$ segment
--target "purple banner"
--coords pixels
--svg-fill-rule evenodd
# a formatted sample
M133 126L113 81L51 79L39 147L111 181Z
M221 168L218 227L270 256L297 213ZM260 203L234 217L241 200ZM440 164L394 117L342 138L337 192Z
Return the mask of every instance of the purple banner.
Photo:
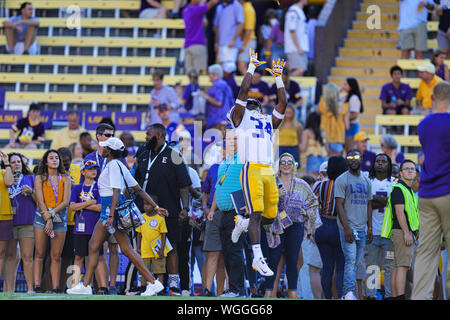
M5 129L10 129L12 125L16 123L17 121L23 117L23 115L22 111L1 110L0 110L0 128Z
M102 119L102 118L107 117L111 117L112 113L111 111L106 111L92 112L86 111L84 114L84 128L87 130L95 130Z
M140 130L141 124L142 113L140 112L115 112L115 121L116 129L119 130Z
M0 108L4 108L5 102L5 97L6 89L4 88L0 88Z
M41 110L40 113L40 121L44 126L45 130L50 129L52 128L54 112L53 111L45 110Z

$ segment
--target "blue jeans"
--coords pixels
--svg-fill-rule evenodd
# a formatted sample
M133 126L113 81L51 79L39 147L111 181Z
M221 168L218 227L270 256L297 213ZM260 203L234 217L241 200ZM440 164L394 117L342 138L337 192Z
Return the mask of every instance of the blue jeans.
M332 286L334 271L336 267L336 287L339 299L342 295L344 270L345 261L341 246L339 232L336 219L332 219L321 216L322 223L324 224L315 231L315 240L319 250L323 265L321 276L321 283L325 298L328 299L332 299Z
M351 243L346 242L345 239L344 230L339 228L340 237L341 245L345 260L344 269L343 294L344 295L351 291L355 292L356 267L357 265L356 263L363 257L366 239L366 235L365 231L358 231L357 233L360 240L355 240Z
M267 242L267 238L265 230L261 227L261 246L263 253L267 258L269 268L274 272L273 276L265 278L265 284L266 290L271 291L273 289L276 272L282 253L283 253L286 260L286 274L288 285L288 290L293 291L297 290L298 275L297 266L299 255L304 233L304 227L303 223L292 223L294 224L285 229L283 234L280 235L280 244L275 248L269 248Z
M380 271L383 269L385 270L384 277L384 281L385 297L391 297L390 280L393 268L394 263L393 256L393 245L390 239L384 238L378 235L375 235L371 243L367 244L366 251L367 252L365 262L366 260L366 267L368 268L373 265L378 266ZM377 288L372 288L368 282L366 292L367 296L376 297ZM392 252L388 255L387 252ZM367 275L370 277L370 274Z

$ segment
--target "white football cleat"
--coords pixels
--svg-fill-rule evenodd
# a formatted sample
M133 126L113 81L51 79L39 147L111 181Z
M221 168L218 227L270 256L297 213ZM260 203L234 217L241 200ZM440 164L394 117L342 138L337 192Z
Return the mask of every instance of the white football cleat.
M84 286L83 282L80 282L72 288L71 289L67 289L67 294L84 295L91 295L93 294L92 289L90 285L86 286Z
M242 232L247 232L248 227L249 219L245 218L241 215L236 215L234 219L235 219L235 227L232 232L231 238L233 243L237 243Z
M252 267L255 271L259 272L262 276L264 276L268 277L273 275L274 274L272 270L270 269L265 260L265 258L261 257L259 258L254 258L252 263Z
M141 293L141 296L154 296L158 293L164 289L164 287L161 282L155 279L154 283L153 284L149 283L147 283L147 286L145 292Z

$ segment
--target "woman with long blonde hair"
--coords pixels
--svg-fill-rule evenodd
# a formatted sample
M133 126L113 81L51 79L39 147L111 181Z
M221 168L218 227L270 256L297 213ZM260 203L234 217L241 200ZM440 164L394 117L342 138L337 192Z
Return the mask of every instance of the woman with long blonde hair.
M321 127L325 132L328 139L328 148L327 152L329 157L336 155L342 155L344 150L345 138L345 131L350 127L350 122L347 103L344 104L340 103L339 96L339 88L333 83L329 83L325 85L323 95L319 103L318 111L321 113Z
M294 158L296 162L300 163L300 141L302 133L303 128L302 124L298 122L294 105L289 103L286 107L285 113L285 117L280 126L279 137L279 154L290 153Z

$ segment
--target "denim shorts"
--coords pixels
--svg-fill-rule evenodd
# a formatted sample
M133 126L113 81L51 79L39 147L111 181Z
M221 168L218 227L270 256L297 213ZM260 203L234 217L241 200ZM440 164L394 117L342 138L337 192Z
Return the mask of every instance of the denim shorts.
M58 213L62 221L63 222L53 222L53 231L56 232L66 232L67 230L67 215L66 208ZM39 209L37 209L36 212L33 226L36 228L43 229L45 228L46 222L43 218L41 213Z
M310 155L307 157L306 166L306 172L313 172L311 173L319 172L320 166L323 162L327 161L327 157Z
M353 123L349 125L351 126L350 127L348 131L347 129L345 132L345 136L348 137L354 137L360 130L360 124L358 123Z
M344 151L343 144L341 143L329 143L329 150L332 152L342 152Z

